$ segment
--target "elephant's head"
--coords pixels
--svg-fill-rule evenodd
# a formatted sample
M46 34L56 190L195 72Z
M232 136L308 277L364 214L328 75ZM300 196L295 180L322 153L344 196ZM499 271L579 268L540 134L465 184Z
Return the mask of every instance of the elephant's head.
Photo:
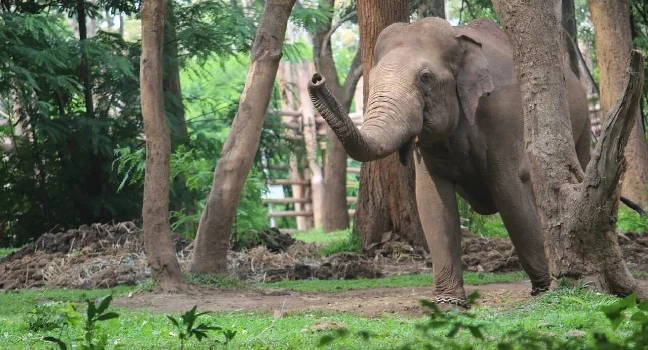
M334 131L351 157L362 162L383 158L401 149L401 161L406 150L410 150L413 141L418 139L419 143L437 142L448 137L456 128L461 118L465 118L472 126L479 98L494 89L486 60L479 42L465 35L458 35L450 24L443 19L426 18L410 24L397 23L388 27L379 35L374 53L376 64L371 70L369 78L369 94L361 130L356 129L347 114L325 86L325 78L316 73L309 83L310 96L316 107Z

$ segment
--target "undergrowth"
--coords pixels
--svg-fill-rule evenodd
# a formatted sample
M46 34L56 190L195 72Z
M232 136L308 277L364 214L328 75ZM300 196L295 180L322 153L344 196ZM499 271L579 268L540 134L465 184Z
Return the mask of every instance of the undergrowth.
M624 207L620 207L618 213L617 228L623 232L635 232L643 234L643 233L648 232L648 216L640 216L636 211Z

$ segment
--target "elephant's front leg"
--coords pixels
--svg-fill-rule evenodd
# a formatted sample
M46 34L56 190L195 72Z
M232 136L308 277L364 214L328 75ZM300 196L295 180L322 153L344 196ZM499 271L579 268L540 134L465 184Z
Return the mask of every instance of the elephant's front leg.
M455 192L455 184L434 173L429 160L417 151L414 157L416 164L416 197L419 214L431 255L433 264L435 298L432 300L437 303L447 303L465 306L466 295L463 286L461 255L461 239L460 222Z

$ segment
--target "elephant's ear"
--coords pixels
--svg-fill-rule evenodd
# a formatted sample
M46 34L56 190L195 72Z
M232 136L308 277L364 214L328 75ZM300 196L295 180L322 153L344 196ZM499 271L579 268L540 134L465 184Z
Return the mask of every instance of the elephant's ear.
M460 35L457 38L463 49L463 52L459 69L457 81L457 92L464 112L471 126L474 124L475 114L480 97L485 94L489 94L494 88L487 61L483 53L481 44L473 39L465 35Z

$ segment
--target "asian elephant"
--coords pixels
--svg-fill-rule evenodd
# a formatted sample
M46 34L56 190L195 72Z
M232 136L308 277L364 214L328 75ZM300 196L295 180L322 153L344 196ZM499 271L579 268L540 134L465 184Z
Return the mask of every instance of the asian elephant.
M464 305L466 300L462 274L460 221L455 193L459 194L480 214L493 214L499 212L517 252L521 263L531 280L531 295L537 295L550 287L550 277L544 249L542 228L533 193L529 162L525 153L522 100L514 69L511 49L507 35L491 20L479 19L465 25L453 27L444 19L426 18L410 24L400 23L393 24L380 33L374 50L375 65L370 72L368 97L361 129L356 128L347 114L326 87L324 77L316 73L309 83L309 92L313 103L336 134L350 157L362 162L376 160L399 151L403 162L413 158L416 171L416 197L419 213L433 262L435 302ZM581 166L585 168L590 158L590 126L586 94L579 81L565 64L564 72L575 150Z

